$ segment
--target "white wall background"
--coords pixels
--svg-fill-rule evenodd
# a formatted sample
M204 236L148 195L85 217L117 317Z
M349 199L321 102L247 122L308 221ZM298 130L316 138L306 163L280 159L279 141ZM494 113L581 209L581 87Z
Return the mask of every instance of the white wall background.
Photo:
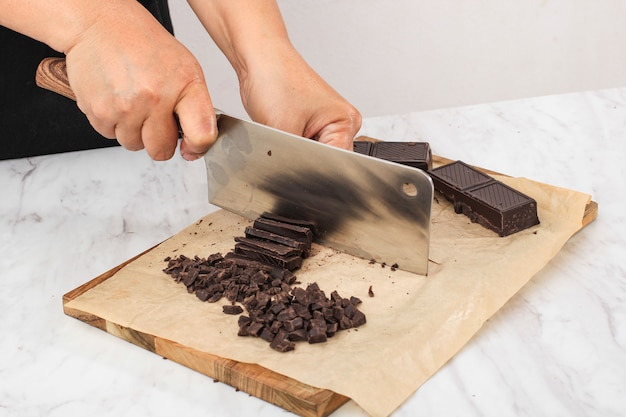
M293 43L310 64L332 85L367 117L560 93L626 86L626 0L381 0L278 0ZM244 118L245 114L240 102L236 78L232 69L208 36L184 0L169 0L177 37L193 51L203 65L215 107Z

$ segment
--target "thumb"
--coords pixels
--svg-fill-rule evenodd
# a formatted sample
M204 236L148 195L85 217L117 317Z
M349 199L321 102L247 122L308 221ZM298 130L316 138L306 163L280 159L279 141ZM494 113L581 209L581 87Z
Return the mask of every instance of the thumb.
M199 85L194 85L184 94L175 107L175 113L177 114L182 132L182 140L180 151L183 158L190 161L195 160L203 156L215 142L217 138L217 125L215 112L208 92L205 86Z

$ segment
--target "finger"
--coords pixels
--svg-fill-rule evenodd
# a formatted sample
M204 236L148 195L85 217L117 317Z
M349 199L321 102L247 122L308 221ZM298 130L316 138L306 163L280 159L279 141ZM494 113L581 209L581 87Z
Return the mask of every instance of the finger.
M319 142L334 146L340 148L349 150L353 150L353 136L344 134L329 134L331 135L321 136L318 140Z
M196 84L188 89L176 105L175 111L178 117L183 136L180 150L184 159L192 161L199 158L204 155L217 139L217 129L215 112L208 92L205 85Z
M90 103L88 106L83 105L78 101L79 108L85 113L89 122L96 131L106 138L113 139L117 139L118 143L127 150L136 151L144 148L141 136L141 129L145 115L141 113L127 114L110 110L115 107L102 100Z
M351 123L332 123L325 126L313 135L307 136L314 138L320 142L344 149L352 150L354 137L356 134L359 128L355 128Z
M116 125L115 130L115 137L120 145L126 149L132 151L137 151L143 149L144 145L142 139L141 128L141 123L133 123L123 122Z
M340 120L332 122L322 123L323 127L316 132L315 136L320 142L345 149L353 150L353 142L354 138L360 129L362 124L362 119L360 114L355 108L345 112L346 116Z
M116 132L115 134L116 127L114 123L107 122L97 117L92 113L85 110L80 106L78 106L80 110L84 113L91 126L95 129L94 130L104 137L108 139L116 139Z
M141 137L147 153L154 161L160 161L169 160L174 154L177 146L178 136L178 128L173 113L167 113L163 114L151 114L145 121L141 130Z

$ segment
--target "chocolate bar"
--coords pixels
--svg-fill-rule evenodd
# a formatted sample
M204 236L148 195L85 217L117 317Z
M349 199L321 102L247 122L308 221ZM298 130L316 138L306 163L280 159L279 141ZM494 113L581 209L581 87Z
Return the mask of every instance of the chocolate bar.
M457 161L429 171L435 190L439 191L448 200L452 202L455 212L465 215L475 222L497 233L502 237L510 235L538 224L537 204L534 199L475 169L462 161Z
M353 150L358 153L420 169L426 171L432 168L432 153L429 143L425 142L389 142L383 141L379 142L359 141L353 141Z
M375 142L365 141L354 141L353 144L353 151L357 153L370 156L371 154L371 150L374 143Z

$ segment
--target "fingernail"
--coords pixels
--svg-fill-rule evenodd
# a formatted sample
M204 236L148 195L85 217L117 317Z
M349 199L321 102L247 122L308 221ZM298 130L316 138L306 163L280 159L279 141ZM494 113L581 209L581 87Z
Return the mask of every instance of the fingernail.
M205 153L196 153L182 152L182 158L188 161L194 161L201 158L204 154Z

